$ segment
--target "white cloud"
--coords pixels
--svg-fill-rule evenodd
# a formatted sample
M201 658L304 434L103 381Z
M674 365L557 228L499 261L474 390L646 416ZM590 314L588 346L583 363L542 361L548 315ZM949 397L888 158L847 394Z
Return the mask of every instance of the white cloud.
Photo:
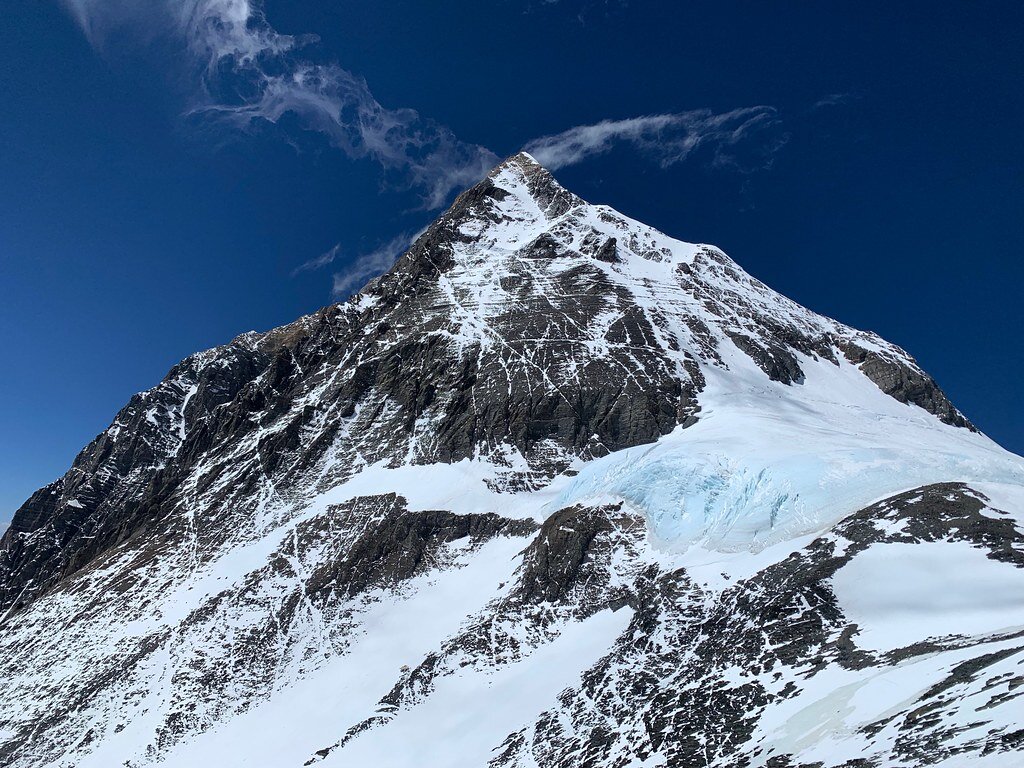
M367 158L379 163L392 183L421 190L426 208L441 207L452 192L478 180L499 160L496 155L484 147L460 141L450 130L425 119L412 109L387 109L376 100L363 79L337 65L318 63L302 56L302 48L316 38L282 35L272 28L252 0L157 0L143 4L125 0L63 0L93 46L101 50L121 32L136 36L169 35L182 42L199 83L190 113L214 117L244 129L267 123L277 123L286 113L298 116L307 128L324 133L334 145L353 158Z
M291 275L293 277L303 272L319 270L335 261L341 252L340 244L336 244L327 251L318 256L308 260L292 270Z
M560 133L532 140L523 147L543 165L553 170L578 163L592 156L602 154L622 143L630 144L665 167L681 162L699 148L710 148L714 165L734 165L742 170L770 161L770 156L785 140L777 110L767 106L758 106L717 113L704 109L677 113L652 115L620 120L606 120L590 125L576 126ZM754 142L756 150L751 158L741 161L735 151L740 145Z
M500 158L486 147L459 140L451 130L420 116L415 110L385 108L375 98L364 80L335 63L316 61L308 48L316 37L281 35L270 25L255 0L62 0L94 49L113 51L130 42L141 45L162 37L178 45L192 95L187 114L245 131L278 124L287 116L295 116L303 128L318 132L351 158L377 162L388 186L418 190L426 209L440 208L454 193L477 182ZM769 165L774 151L786 141L778 114L773 107L759 106L719 113L703 110L600 121L529 141L524 148L553 171L627 144L666 168L706 149L711 163L744 172ZM413 238L405 233L356 258L348 268L333 275L333 296L342 299L391 266ZM329 266L341 257L340 245L296 267L291 276ZM820 103L837 103L846 96L834 93Z
M374 250L360 256L345 270L334 274L332 293L335 299L342 300L363 287L370 280L388 271L394 264L400 255L406 251L415 237L409 233L404 233L384 243Z
M487 148L459 140L451 130L421 117L414 109L388 109L377 101L363 79L333 63L321 63L304 54L315 37L281 35L269 24L255 0L83 0L62 0L93 46L100 50L122 44L125 36L142 40L162 35L172 37L186 53L183 59L196 84L189 112L246 130L279 122L287 115L295 115L305 128L324 134L332 144L353 158L378 162L389 185L420 190L425 208L441 208L453 192L477 182L499 159ZM785 142L776 109L760 106L719 113L703 110L603 121L533 140L524 147L543 164L555 170L608 151L616 144L630 143L665 167L684 160L699 148L710 147L712 164L747 170L769 164L771 153Z
M811 108L816 109L826 107L846 105L858 100L860 96L853 93L832 93L824 96L817 101Z
M451 130L421 117L415 110L385 108L374 97L363 79L333 63L320 63L303 54L315 37L281 35L270 25L254 0L85 0L62 0L93 46L100 50L122 44L125 36L142 40L160 35L173 37L188 55L183 57L197 84L189 113L220 121L244 130L279 122L287 115L297 116L304 127L321 133L350 157L372 159L382 167L388 184L420 190L425 209L443 206L452 193L480 180L499 158L487 148L459 140ZM785 140L775 108L759 106L718 113L702 110L603 121L533 140L524 147L551 170L571 165L627 142L665 167L683 161L699 148L710 148L712 164L748 170L768 164L772 154Z

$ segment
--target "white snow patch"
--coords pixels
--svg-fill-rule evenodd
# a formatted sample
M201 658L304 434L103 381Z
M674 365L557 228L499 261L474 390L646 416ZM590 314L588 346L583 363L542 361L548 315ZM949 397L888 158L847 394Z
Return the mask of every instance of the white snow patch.
M415 511L441 509L460 514L494 512L506 517L543 519L537 512L560 493L568 478L560 477L546 488L533 492L505 493L491 489L488 483L511 471L528 469L526 462L517 455L511 467L500 466L483 459L464 459L453 464L405 465L388 468L383 461L369 466L329 491L316 497L302 514L320 510L331 504L340 504L355 498L396 492L405 498L409 509Z
M983 494L989 501L989 514L997 519L1005 519L1008 515L1019 527L1024 525L1024 487L1012 484L989 482L971 483L972 488ZM993 508L1007 514L994 514Z
M840 605L848 619L859 626L858 645L880 651L887 651L907 646L919 641L953 635L980 636L1024 628L1024 569L988 558L983 550L961 541L946 542L893 543L876 544L853 558L833 576L833 586Z
M470 668L466 673L439 679L432 695L412 709L399 713L395 720L383 727L366 732L329 757L324 766L374 766L378 768L462 768L466 766L485 766L495 755L494 750L509 734L532 724L543 711L557 704L556 697L563 690L579 683L581 674L609 651L616 637L628 626L633 611L623 609L617 612L603 611L582 622L567 625L556 640L535 650L526 660L500 668L485 675Z

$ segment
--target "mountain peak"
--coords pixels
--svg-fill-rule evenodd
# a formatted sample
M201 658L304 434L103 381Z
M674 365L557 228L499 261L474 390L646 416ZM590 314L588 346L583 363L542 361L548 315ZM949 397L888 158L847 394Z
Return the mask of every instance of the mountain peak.
M493 177L496 174L506 169L517 168L524 170L543 167L532 155L525 151L519 151L519 152L506 158L493 168L488 175Z
M487 189L495 188L502 191L496 196L504 198L506 193L525 202L532 200L546 219L550 219L563 214L572 207L584 204L583 200L567 190L556 181L552 174L524 150L504 160L492 169L481 184Z
M609 333L622 319L605 328L602 318L629 318L631 351L620 359L610 353L610 371L629 376L659 368L667 379L686 382L691 390L680 399L679 392L662 405L678 417L642 431L650 438L694 417L701 377L693 363L727 370L753 362L768 378L783 384L803 384L808 365L800 356L837 364L840 357L859 367L865 378L895 401L917 405L951 425L974 428L906 352L874 335L858 331L802 307L757 281L718 248L680 241L605 206L591 204L566 189L528 153L521 152L500 162L481 182L463 193L417 240L392 271L368 290L388 308L413 296L430 303L433 322L450 327L463 347L492 345L524 334L523 326L542 325L557 316L580 335ZM549 387L565 374L567 387L579 364L572 346L584 338L561 339L570 346L543 371ZM632 359L641 346L654 356L644 362ZM542 307L547 318L534 317L533 307ZM605 448L621 444L601 436ZM735 364L728 361L734 351L741 355ZM583 450L576 437L571 451ZM548 339L527 335L538 343Z
M894 646L871 614L874 597L900 581L907 546L929 557L911 570L952 575L1000 567L992 581L1020 593L1023 534L964 482L1014 491L1024 508L1024 465L975 431L908 354L879 338L814 313L759 283L717 248L686 243L568 192L527 153L506 159L429 227L392 270L346 304L187 358L156 387L134 397L64 476L29 498L0 542L0 764L21 768L79 765L188 766L230 761L258 765L413 765L437 753L437 765L541 766L820 764L820 743L796 738L859 670L892 675L904 704L882 695L844 735L863 739L849 753L882 755L864 766L922 765L899 745L933 754L950 732L960 751L972 722L977 753L1020 748L1016 658L993 653L989 637L962 638L962 612L910 632ZM1015 634L1023 619L1006 591L990 600L983 629ZM973 696L947 717L949 680ZM952 581L928 591L911 583L913 602L929 605ZM750 732L778 733L781 711L793 719L773 745ZM915 731L893 732L896 711Z

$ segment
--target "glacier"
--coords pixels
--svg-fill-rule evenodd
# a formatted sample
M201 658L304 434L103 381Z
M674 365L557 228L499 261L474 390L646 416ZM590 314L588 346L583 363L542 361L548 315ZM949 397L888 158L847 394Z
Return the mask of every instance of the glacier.
M547 508L552 510L569 504L614 499L627 501L647 517L655 546L668 552L682 552L692 545L720 551L752 551L823 530L859 508L917 486L950 480L1024 485L1024 461L982 434L944 424L918 407L897 402L880 391L863 387L860 371L844 360L836 366L804 359L805 382L795 387L769 381L744 355L728 355L729 372L707 371L708 387L699 397L701 408L696 425L677 430L652 445L633 447L586 464Z

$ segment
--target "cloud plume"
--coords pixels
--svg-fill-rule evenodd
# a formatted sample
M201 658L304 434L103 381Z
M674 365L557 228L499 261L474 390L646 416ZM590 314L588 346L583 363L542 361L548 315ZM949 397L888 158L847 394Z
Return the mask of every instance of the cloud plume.
M373 162L380 167L383 188L416 191L424 211L443 207L453 194L479 181L501 158L487 147L461 140L448 128L424 117L412 108L387 108L377 101L364 79L318 54L316 35L282 35L269 22L257 0L60 0L97 51L174 50L188 97L185 115L208 126L220 126L243 132L261 132L275 126L284 140L297 145L295 129L316 133L352 159ZM552 171L576 164L622 145L632 146L642 156L666 168L698 155L711 166L746 173L770 166L774 153L788 140L777 111L771 106L755 106L718 113L705 109L602 121L531 140L523 147ZM339 255L335 249L297 267L292 275L330 265ZM345 273L335 276L335 295L350 290Z
M532 140L523 147L543 165L554 170L578 163L592 156L602 154L623 143L632 145L665 168L682 161L698 150L709 150L713 165L730 166L745 171L763 167L771 161L771 156L786 140L777 111L769 106L757 106L717 113L704 109L676 113L652 115L619 120L606 120L593 124L574 127L560 133Z
M452 193L478 181L500 158L484 146L461 141L450 129L424 118L411 108L385 108L375 98L364 80L333 62L318 62L308 51L316 36L281 35L271 26L255 0L154 0L145 4L132 0L62 0L92 45L99 50L124 38L170 38L181 51L195 85L189 115L206 117L247 131L279 122L293 115L305 129L317 131L350 157L378 162L388 186L419 190L425 209L441 208ZM549 169L565 168L625 142L664 167L681 162L699 150L709 149L712 164L747 171L770 164L772 153L786 141L776 109L764 105L717 113L706 109L598 122L529 141L524 147Z
M158 0L144 5L126 0L62 0L92 45L100 50L115 34L124 33L141 37L170 37L186 52L198 84L190 114L215 118L246 130L279 121L286 115L295 115L304 127L324 134L332 144L354 159L372 159L383 168L389 184L420 190L426 208L441 207L452 192L478 180L499 159L489 149L460 141L450 130L420 116L414 109L387 109L376 100L364 80L334 63L320 63L302 54L315 36L298 37L278 34L252 0Z
M812 107L812 109L818 109L826 107L834 107L847 105L858 100L860 96L854 93L842 92L844 93L836 93L828 94L819 99Z
M290 274L292 278L301 273L309 271L315 271L327 266L334 262L341 253L341 247L339 243L320 255L304 262L292 270Z

